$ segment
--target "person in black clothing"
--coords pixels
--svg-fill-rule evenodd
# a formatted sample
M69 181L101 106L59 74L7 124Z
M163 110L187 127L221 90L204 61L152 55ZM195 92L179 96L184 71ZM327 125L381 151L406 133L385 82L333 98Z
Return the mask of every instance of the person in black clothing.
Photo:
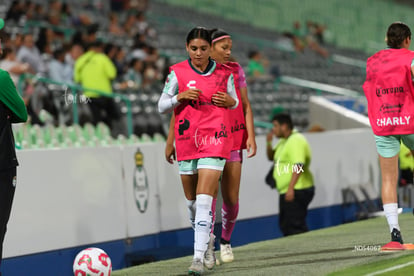
M266 138L267 142L267 147L266 151L268 159L274 162L274 168L273 175L279 195L279 223L280 229L284 236L293 235L303 233L308 231L307 220L308 207L314 197L315 189L313 175L310 169L312 154L309 143L304 135L300 133L294 128L290 114L286 113L278 113L272 118L273 128L268 134ZM279 140L274 147L272 141L275 136Z
M16 186L16 168L18 165L18 161L16 156L14 138L12 128L12 123L26 122L27 118L27 111L23 100L18 93L14 84L8 72L0 69L0 153L0 268L1 266L3 243L7 228L7 224L9 219ZM4 20L0 18L0 31L4 26ZM2 54L2 50L0 45L0 54Z
M19 3L21 2L17 0L13 0L9 7L9 8L6 13L5 19L15 21L13 22L18 23L22 15L24 15L24 11L23 9L24 7L22 3Z

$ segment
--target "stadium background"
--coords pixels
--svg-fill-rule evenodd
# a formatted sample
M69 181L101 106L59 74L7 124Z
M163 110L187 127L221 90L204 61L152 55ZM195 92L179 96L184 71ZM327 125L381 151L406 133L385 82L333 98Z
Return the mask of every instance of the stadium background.
M281 237L277 225L277 196L270 193L263 180L269 166L263 151L269 118L273 108L281 106L292 114L298 128L306 132L312 124L318 124L331 131L308 135L314 151L314 169L320 182L319 194L311 205L310 224L313 230L365 218L378 211L379 175L371 133L367 124L361 86L364 79L364 62L369 55L383 47L385 31L390 22L401 20L412 26L412 7L392 1L268 1L175 1L148 1L146 19L158 34L152 42L158 48L161 57L172 63L185 58L184 45L185 33L194 26L222 27L232 34L235 44L233 54L243 66L247 65L247 51L257 48L274 64L280 68L281 77L273 81L257 82L249 86L249 95L254 111L259 152L254 161L246 162L242 185L246 189L240 200L253 190L255 197L254 208L242 209L235 236L235 246ZM191 244L185 238L191 232L187 225L184 204L169 203L165 195L171 193L181 199L181 188L175 168L163 163L163 140L168 118L157 114L155 104L162 89L162 81L142 91L117 91L116 98L125 115L122 127L113 136L104 125L79 127L62 125L41 127L27 124L18 126L15 130L18 153L22 165L19 169L19 186L5 244L5 260L2 268L6 275L21 275L49 265L52 275L70 275L71 262L78 251L86 246L95 245L105 249L114 261L114 269L153 260L163 259L191 253ZM332 55L326 60L309 50L299 55L284 47L282 32L291 30L294 20L313 20L327 26L324 45ZM134 193L132 181L124 175L132 175L135 169L132 161L138 147L144 154L148 179L150 204L143 219L134 199L127 196ZM90 2L89 15L103 27L98 34L104 40L130 46L128 38L112 37L104 31L108 18L100 14L108 10L108 3L101 1L71 1L75 11L81 11ZM72 30L64 26L51 26L44 22L7 23L6 30L13 32L35 32L42 26L59 29L70 35ZM49 79L28 76L41 89L48 89L59 99L68 87ZM76 121L75 105L68 105L63 106L61 117ZM10 3L3 1L1 10L4 15ZM251 230L257 228L262 229L251 235ZM84 214L85 207L91 214ZM99 168L107 168L103 174ZM119 170L110 171L118 165ZM41 165L37 160L45 160Z

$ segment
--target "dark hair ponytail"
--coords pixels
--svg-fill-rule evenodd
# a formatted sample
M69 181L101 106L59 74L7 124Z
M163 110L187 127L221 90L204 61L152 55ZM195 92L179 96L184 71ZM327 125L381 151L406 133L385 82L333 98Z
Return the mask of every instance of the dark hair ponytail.
M386 41L387 45L391 48L401 48L401 46L403 42L407 37L411 39L411 32L409 27L405 24L401 22L393 22L389 27L387 31Z
M211 36L211 31L203 27L195 27L187 34L186 41L187 45L194 39L202 39L206 41L211 45L212 41Z

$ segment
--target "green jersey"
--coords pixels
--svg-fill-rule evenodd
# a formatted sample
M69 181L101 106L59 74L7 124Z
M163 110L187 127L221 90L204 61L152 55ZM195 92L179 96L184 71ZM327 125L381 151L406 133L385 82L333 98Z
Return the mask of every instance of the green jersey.
M11 123L18 123L27 121L28 116L25 104L23 100L17 91L15 85L10 76L8 72L0 69L0 81L1 85L0 90L0 101L12 112L11 117Z

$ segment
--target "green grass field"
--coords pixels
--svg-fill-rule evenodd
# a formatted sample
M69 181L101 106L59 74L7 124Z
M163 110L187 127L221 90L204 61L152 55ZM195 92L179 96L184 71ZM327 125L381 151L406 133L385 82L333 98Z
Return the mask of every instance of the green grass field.
M313 231L303 234L261 242L253 243L234 248L235 261L231 263L217 266L211 271L206 270L205 275L290 275L328 275L332 276L345 275L409 275L414 274L414 250L408 250L400 252L380 252L379 248L391 240L385 217L380 217ZM145 264L120 270L113 271L113 276L158 275L186 275L193 256L185 257ZM400 215L399 219L403 237L405 243L414 243L414 218L412 214L405 213ZM219 251L215 255L219 257Z
M384 276L405 275L412 275L414 272L414 255L412 255L413 251L410 255L397 256L391 259L378 261L355 267L353 267L337 272L329 274L333 276L348 275L380 275Z

